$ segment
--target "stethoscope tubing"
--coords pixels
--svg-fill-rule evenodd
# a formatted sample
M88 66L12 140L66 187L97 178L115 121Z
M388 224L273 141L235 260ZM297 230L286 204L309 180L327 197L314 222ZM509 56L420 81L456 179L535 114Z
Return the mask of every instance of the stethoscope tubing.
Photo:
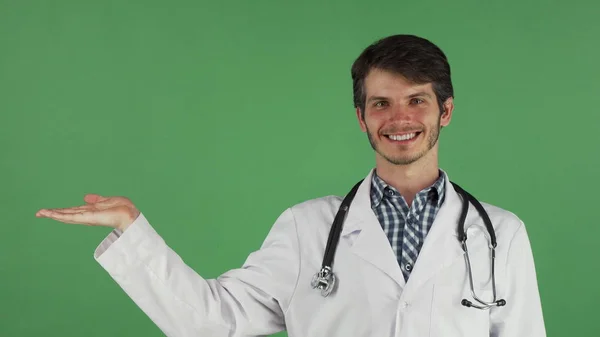
M468 300L464 299L460 303L466 307L473 307L479 309L489 309L495 306L503 306L507 303L504 299L496 300L495 265L495 250L497 243L494 229L489 216L479 201L456 183L451 182L452 185L463 200L462 207L457 228L457 234L459 242L465 254L465 260L468 270L470 290L473 297L480 304L475 304ZM493 302L482 301L475 293L471 265L466 242L467 236L464 226L468 212L469 204L473 204L479 214L482 218L490 238L492 284L493 294ZM333 263L336 250L342 230L343 224L347 215L355 195L363 180L357 182L343 200L336 214L330 230L320 271L314 275L311 284L313 288L320 289L323 296L326 297L332 292L337 284L337 280L333 271Z

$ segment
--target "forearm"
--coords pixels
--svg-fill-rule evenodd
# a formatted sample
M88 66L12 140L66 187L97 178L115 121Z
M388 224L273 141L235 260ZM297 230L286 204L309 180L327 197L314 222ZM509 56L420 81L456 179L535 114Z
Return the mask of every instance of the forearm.
M100 264L139 307L167 336L196 336L206 334L213 336L229 336L229 328L218 317L220 300L212 298L214 294L223 293L217 289L219 283L212 283L204 279L184 263L149 226L142 214L124 234L109 236L97 249L95 257Z
M154 230L141 214L120 237L114 231L99 246L94 256L100 264L145 313L169 336L229 336L269 335L283 330L285 326L282 307L289 303L298 275L299 265L298 248L294 218L288 210L280 216L259 250L250 254L243 267L230 270L216 279L205 279L187 265L164 241Z

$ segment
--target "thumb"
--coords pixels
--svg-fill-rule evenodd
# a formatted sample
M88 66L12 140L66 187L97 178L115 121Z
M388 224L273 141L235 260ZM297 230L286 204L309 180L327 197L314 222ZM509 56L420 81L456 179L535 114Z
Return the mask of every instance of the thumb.
M100 196L102 195L94 194L86 194L84 197L84 201L87 203L95 203L103 201L107 199L107 198Z

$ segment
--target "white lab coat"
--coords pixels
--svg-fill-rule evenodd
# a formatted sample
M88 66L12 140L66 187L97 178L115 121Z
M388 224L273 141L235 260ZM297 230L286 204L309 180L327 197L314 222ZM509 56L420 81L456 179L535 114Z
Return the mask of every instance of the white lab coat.
M276 221L260 249L250 254L242 267L228 271L216 279L205 279L184 263L151 226L142 213L124 233L115 230L104 239L95 251L94 257L128 295L167 336L260 336L286 330L290 337L387 337L461 336L544 337L545 330L532 253L525 227L520 219L507 211L482 202L494 225L498 243L496 255L497 294L506 300L506 306L483 311L460 305L463 298L471 299L465 260L456 235L456 227L461 207L461 199L450 184L446 183L446 196L414 266L409 281L405 282L391 246L370 206L371 170L359 188L346 219L335 256L333 267L338 279L336 291L326 298L310 286L312 277L320 268L330 228L342 198L331 196L311 200L295 205L284 211ZM469 250L477 294L486 300L491 300L490 257L483 224L472 204L466 224Z

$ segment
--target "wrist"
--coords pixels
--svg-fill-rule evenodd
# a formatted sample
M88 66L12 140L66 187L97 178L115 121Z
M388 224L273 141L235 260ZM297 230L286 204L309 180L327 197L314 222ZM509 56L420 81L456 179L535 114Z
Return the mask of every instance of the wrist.
M140 214L140 211L138 210L134 207L133 207L131 208L130 208L128 213L127 220L123 222L116 227L118 229L122 232L125 232L130 225L133 224Z

